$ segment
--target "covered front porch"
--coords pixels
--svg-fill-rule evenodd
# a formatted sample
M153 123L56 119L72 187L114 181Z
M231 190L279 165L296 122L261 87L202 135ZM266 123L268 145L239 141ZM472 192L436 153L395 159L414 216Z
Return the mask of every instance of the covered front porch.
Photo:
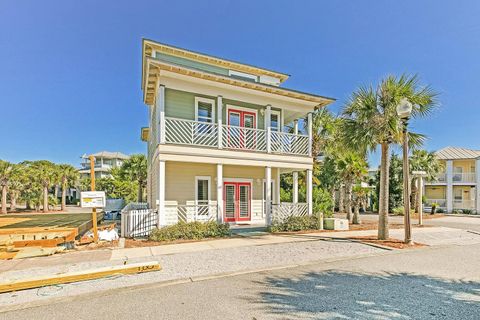
M159 161L159 182L157 191L158 197L156 204L159 213L158 220L160 226L171 225L179 222L208 221L226 222L235 225L265 226L271 224L274 219L282 219L291 215L307 215L312 213L312 170L307 170L266 166L254 166L200 163L173 161ZM288 174L293 176L292 202L287 203L281 202L280 191L280 174ZM305 185L306 194L301 196L306 202L299 202L299 184L298 174L301 170L305 172Z

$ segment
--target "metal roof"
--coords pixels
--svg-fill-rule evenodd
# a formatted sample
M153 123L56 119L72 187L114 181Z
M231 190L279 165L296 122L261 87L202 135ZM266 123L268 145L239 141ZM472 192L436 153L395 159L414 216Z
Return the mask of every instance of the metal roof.
M448 146L435 152L436 155L438 159L444 160L467 159L475 159L479 157L480 157L480 150L475 150L457 147L452 147Z
M120 152L113 152L105 151L101 151L93 154L91 154L95 157L113 159L129 159L130 157Z

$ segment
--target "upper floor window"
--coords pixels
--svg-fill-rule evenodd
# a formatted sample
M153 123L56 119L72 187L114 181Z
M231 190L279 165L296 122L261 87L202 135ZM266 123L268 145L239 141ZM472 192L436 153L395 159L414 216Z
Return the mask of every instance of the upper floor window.
M270 126L272 131L280 131L281 127L281 116L279 111L271 111L270 122Z
M212 123L214 122L215 106L215 101L211 99L196 97L195 100L195 120L201 122L205 122Z

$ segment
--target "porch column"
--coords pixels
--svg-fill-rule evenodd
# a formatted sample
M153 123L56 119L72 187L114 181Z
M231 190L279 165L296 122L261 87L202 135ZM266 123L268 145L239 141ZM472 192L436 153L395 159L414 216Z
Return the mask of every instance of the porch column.
M265 114L265 129L267 133L267 142L266 140L267 152L270 153L271 153L271 105L267 105L266 107Z
M165 168L166 162L165 160L161 160L159 161L158 184L159 182L158 189L158 225L159 227L167 225L166 224L165 199Z
M159 144L164 144L165 142L165 87L164 85L160 85L156 103L157 106L158 130L159 137L158 138Z
M223 139L222 137L223 133L222 121L223 113L223 97L219 95L218 97L217 95L217 123L218 129L217 127L218 137L217 143L219 149L222 149Z
M476 210L477 214L480 213L480 158L478 159L476 159L475 164L476 162L475 169L476 181L475 192Z
M293 173L293 203L298 203L298 173L299 172L295 171Z
M276 168L277 172L275 180L275 200L276 204L280 204L281 199L280 192L280 168Z
M451 160L447 160L446 163L446 179L447 183L446 190L446 205L447 213L451 213L453 210L453 161Z
M306 183L306 197L308 208L308 215L312 215L313 211L313 180L312 170L310 169L307 170Z
M312 153L313 135L313 130L312 117L312 113L308 113L307 119L308 137L308 154L311 158L312 157Z
M265 167L265 172L266 188L265 186L266 192L265 198L266 204L265 203L266 212L266 223L268 226L271 225L272 221L271 198L271 167Z
M217 220L219 223L223 223L223 193L224 195L223 186L223 164L217 164Z

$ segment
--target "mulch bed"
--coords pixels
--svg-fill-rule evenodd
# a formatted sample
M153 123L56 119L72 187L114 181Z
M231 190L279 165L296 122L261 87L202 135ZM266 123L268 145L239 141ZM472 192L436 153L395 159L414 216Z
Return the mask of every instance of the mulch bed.
M380 245L397 249L408 249L425 247L427 246L426 244L418 243L414 242L410 245L405 244L402 240L394 239L395 238L390 238L386 240L379 240L374 236L359 236L357 237L352 237L349 239L359 240L366 243L376 244Z
M207 238L201 239L186 239L182 240L164 241L154 241L146 239L131 239L129 238L125 239L125 248L147 247L152 246L156 246L173 244L177 244L197 242L202 242L222 239L226 239L239 238L239 237L235 235L230 235L232 236L224 237Z

